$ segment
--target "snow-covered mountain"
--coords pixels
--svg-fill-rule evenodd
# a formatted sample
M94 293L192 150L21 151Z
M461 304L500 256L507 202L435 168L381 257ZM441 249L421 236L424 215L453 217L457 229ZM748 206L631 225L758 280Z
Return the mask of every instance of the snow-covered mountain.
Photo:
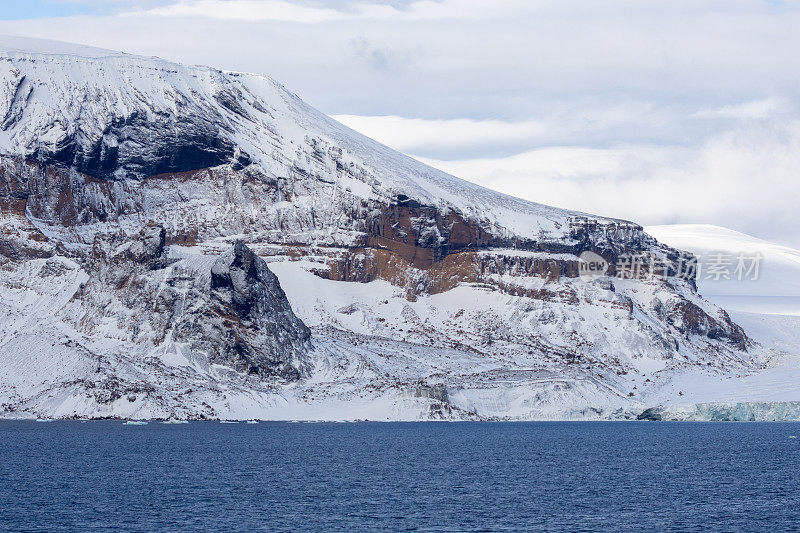
M708 272L703 273L696 279L699 290L703 296L729 310L744 311L756 311L766 314L800 314L800 251L725 228L708 225L687 225L652 226L645 228L647 232L670 246L691 252L707 265L718 262L720 257L727 262L728 268L725 276L718 277ZM757 269L749 275L734 275L739 256L746 258L748 269L757 257Z
M661 244L634 223L566 211L506 196L437 171L371 140L319 113L270 78L56 43L0 37L0 397L1 416L73 416L350 419L485 418L615 418L636 416L687 375L715 380L749 375L764 367L774 354L750 338L724 311L700 297L686 268L692 256ZM580 277L587 251L609 264L605 276Z

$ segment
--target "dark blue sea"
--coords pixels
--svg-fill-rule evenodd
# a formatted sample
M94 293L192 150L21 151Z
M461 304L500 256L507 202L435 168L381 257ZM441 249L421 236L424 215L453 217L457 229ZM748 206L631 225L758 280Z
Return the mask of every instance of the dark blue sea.
M184 425L125 426L120 422L34 422L0 421L0 530L9 531L435 531L800 531L800 438L800 424L762 423L318 423L262 423L255 425L200 422Z

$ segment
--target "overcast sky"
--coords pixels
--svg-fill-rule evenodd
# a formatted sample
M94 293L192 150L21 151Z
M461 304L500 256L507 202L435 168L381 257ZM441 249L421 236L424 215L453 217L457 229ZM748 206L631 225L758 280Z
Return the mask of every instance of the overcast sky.
M460 177L533 201L649 223L713 223L800 248L797 217L800 187L800 0L548 0L286 1L263 0L0 0L0 33L64 40L176 60L268 74L326 113L376 139Z

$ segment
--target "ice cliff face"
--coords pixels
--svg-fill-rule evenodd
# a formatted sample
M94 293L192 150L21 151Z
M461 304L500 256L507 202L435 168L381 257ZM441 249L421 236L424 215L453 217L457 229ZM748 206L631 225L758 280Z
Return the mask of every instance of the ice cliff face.
M6 411L69 416L213 416L414 418L432 416L520 418L622 416L639 408L649 387L677 371L744 372L758 364L758 350L726 313L701 299L692 280L677 276L686 255L658 243L635 224L556 209L499 194L439 172L361 136L316 111L269 78L71 46L0 38L0 266L5 274L0 284L0 358L9 370L0 381L0 401ZM581 252L595 252L614 265L625 256L644 257L642 273L588 282L578 276ZM26 360L20 348L24 342L42 346L34 359ZM54 372L48 362L59 357L70 363ZM647 277L659 264L665 279Z

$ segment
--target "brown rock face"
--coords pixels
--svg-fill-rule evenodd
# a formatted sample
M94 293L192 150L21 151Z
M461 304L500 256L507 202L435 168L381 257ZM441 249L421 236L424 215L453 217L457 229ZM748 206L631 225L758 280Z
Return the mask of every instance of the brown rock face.
M509 275L517 277L535 277L554 282L562 276L575 278L578 274L578 257L572 260L530 257L489 253L478 251L461 251L448 254L424 268L418 267L391 248L357 248L343 254L337 254L328 261L328 269L318 269L316 274L331 280L367 283L380 278L389 281L395 285L407 288L410 298L422 294L435 294L447 291L462 283L481 283L498 287L497 283L491 280L492 275Z
M374 205L366 229L366 245L371 248L388 249L416 268L428 268L436 262L445 258L448 254L464 250L475 250L492 246L511 246L517 242L503 240L487 232L476 223L465 221L461 215L453 211L444 212L432 206L425 206L401 196L395 205Z
M367 200L342 191L320 177L298 175L286 178L270 177L243 164L159 175L136 181L105 182L63 167L50 166L6 156L0 162L0 207L4 216L30 217L62 229L85 227L76 237L121 227L138 228L148 220L163 226L165 243L192 245L211 239L246 234L250 242L294 247L297 257L320 254L319 242L328 240L326 266L314 270L319 275L336 281L367 282L381 278L405 289L409 300L423 294L446 292L461 283L481 284L506 293L548 301L578 304L582 298L560 280L579 277L579 255L587 250L600 254L610 264L609 275L621 274L616 266L621 256L642 255L640 269L626 277L645 278L660 267L668 279L676 275L685 256L647 237L640 226L622 221L598 220L578 215L569 220L564 238L547 240L514 235L483 220L470 219L447 207L423 205L401 194L387 201ZM747 336L729 319L716 319L699 308L677 307L675 323L689 332L710 338L727 340L740 347L747 347ZM25 254L11 248L0 234L0 254L20 256ZM539 278L546 283L536 289L513 281ZM53 253L36 249L26 254ZM661 266L649 263L656 256Z
M740 350L745 351L751 346L751 342L742 328L733 322L724 310L720 309L718 318L714 318L697 305L687 300L679 300L668 307L668 318L681 333L701 336L716 340L726 340Z

